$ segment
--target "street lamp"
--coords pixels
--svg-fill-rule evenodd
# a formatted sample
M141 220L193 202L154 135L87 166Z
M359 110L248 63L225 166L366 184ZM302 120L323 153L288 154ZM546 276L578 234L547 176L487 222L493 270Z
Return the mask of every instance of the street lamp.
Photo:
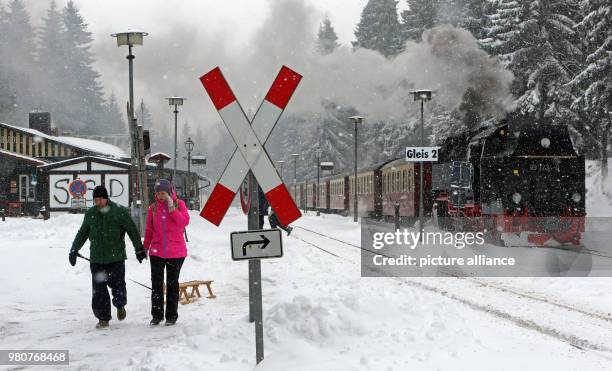
M421 101L421 106L420 139L420 146L423 147L425 142L424 137L424 117L423 113L424 109L424 102L431 100L432 96L432 90L417 90L412 92L414 97L414 101ZM424 206L423 197L423 182L424 162L420 160L419 165L419 232L423 232L423 210Z
M138 212L140 232L143 233L145 226L145 216L144 212L148 209L148 192L146 192L146 170L144 158L144 149L141 134L135 119L134 112L133 61L135 57L132 53L132 47L138 45L143 45L143 39L149 33L136 30L128 29L127 31L113 34L110 36L117 38L117 47L128 46L128 56L127 56L129 67L129 102L128 113L129 127L131 139L131 160L133 172L138 168L137 176L138 184L138 201L140 209ZM132 187L132 201L137 199L136 194L136 187ZM135 209L134 202L132 202L132 210Z
M283 179L283 166L285 162L284 160L278 160L277 162L279 163L280 167L280 175L282 181Z
M182 106L186 98L182 97L175 96L166 98L168 101L170 106L174 106L174 114L175 118L174 127L174 167L172 177L173 182L176 179L177 161L178 154L177 149L177 129L178 123L177 125L178 119L178 106Z
M191 152L193 151L194 147L194 143L191 139L190 136L185 142L185 148L187 152L188 156L188 177L190 176L191 156ZM185 188L187 192L187 196L190 202L191 200L191 188L186 185Z
M292 158L293 156L294 164L294 176L293 180L294 196L294 201L299 204L299 200L297 200L297 160L300 156L300 154L296 153L291 154Z
M359 116L352 116L348 118L354 123L354 181L353 185L354 207L354 222L358 222L358 209L357 188L357 158L358 150L357 152L358 134L358 124L362 123L365 117Z

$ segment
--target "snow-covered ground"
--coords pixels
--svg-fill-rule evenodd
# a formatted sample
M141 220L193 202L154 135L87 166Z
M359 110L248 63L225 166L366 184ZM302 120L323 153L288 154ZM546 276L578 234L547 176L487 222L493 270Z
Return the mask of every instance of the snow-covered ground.
M544 303L537 303L465 280L432 278L418 280L386 278L360 278L359 249L296 227L290 238L284 238L285 257L262 261L265 346L266 358L256 369L267 370L465 370L583 370L612 368L612 356L605 340L612 337L612 323L595 319L583 326L589 333L577 329L575 313L565 322L565 311L554 312ZM0 283L0 349L70 349L70 369L199 370L250 370L255 368L254 327L248 321L247 263L231 261L228 236L231 231L246 229L246 217L233 207L219 229L193 213L189 229L189 255L181 275L182 280L214 279L215 300L203 298L192 304L180 306L177 327L148 328L150 306L148 290L128 280L128 317L124 322L112 321L109 330L94 330L96 321L90 310L91 280L88 264L81 259L73 269L67 262L68 249L83 216L66 214L49 220L9 219L0 225ZM585 308L610 309L612 279L506 279L492 282ZM359 227L349 218L309 213L295 224L352 243L359 244ZM137 264L130 245L125 277L149 284L148 263ZM337 253L340 259L315 248L313 244ZM588 340L587 344L568 339L565 335ZM499 312L504 310L512 315L508 318ZM87 255L87 244L81 252Z
M112 321L109 330L94 330L96 321L90 309L91 276L87 262L79 260L76 267L70 267L67 257L71 242L82 220L82 215L64 215L47 220L9 218L0 224L0 315L0 349L70 349L70 369L195 370L383 370L549 370L612 369L612 278L360 278L360 250L353 245L360 245L360 228L351 218L323 214L317 218L312 211L296 222L292 237L284 237L285 254L283 258L262 261L265 348L266 359L256 367L253 323L248 323L248 282L246 262L235 262L230 259L229 232L246 229L246 217L236 208L231 208L220 228L216 228L193 212L189 229L189 255L182 271L181 280L212 279L216 300L203 298L191 304L180 306L178 326L149 328L150 292L128 279L150 284L148 261L139 266L128 241L129 257L126 268L128 291L128 318L124 322ZM597 163L587 162L587 210L591 216L612 216L611 199L599 194L600 181ZM88 254L88 244L81 251Z

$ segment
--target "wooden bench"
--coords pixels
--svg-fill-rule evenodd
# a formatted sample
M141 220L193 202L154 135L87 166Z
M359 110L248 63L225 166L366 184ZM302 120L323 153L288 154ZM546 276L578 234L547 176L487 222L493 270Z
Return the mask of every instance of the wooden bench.
M199 289L199 285L206 285L209 294L206 298L212 299L216 298L211 289L211 284L215 281L211 280L194 280L186 282L179 283L179 300L181 304L187 304L192 302L196 300L201 296ZM191 287L191 291L189 294L187 290ZM167 290L164 284L164 292Z

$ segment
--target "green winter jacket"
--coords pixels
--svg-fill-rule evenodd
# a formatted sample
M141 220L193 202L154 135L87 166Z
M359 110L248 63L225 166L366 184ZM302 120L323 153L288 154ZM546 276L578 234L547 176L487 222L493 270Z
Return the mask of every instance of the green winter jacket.
M136 226L131 217L128 209L109 200L108 205L110 209L107 213L100 212L96 206L89 208L85 214L83 222L73 242L71 251L79 251L86 241L90 239L90 262L104 264L127 260L124 239L126 232L131 240L136 252L144 249Z

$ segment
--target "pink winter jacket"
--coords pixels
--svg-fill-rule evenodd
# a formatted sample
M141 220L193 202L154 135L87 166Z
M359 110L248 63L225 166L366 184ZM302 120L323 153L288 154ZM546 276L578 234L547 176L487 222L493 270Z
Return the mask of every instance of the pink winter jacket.
M155 196L156 200L155 205L151 205L148 210L146 225L145 238L143 244L144 248L148 250L149 256L155 256L163 258L182 258L187 256L187 249L184 234L185 227L189 224L190 218L184 201L177 199L176 193L173 190L172 197L175 201L176 207L170 214L166 200L160 200Z

